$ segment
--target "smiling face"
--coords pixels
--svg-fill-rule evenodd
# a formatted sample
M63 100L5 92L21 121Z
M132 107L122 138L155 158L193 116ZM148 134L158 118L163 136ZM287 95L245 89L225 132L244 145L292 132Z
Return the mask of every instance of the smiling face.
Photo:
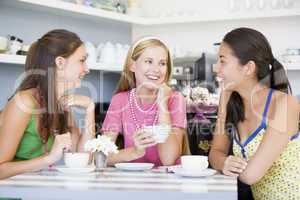
M133 62L130 68L131 71L134 72L136 81L136 87L144 87L148 89L157 89L159 85L165 82L168 69L167 65L168 61L168 54L164 47L158 46L150 46L146 48L145 49L137 59L137 60L133 61Z
M234 54L232 50L229 45L224 42L222 42L220 47L219 50L219 57L217 65L215 68L215 72L216 72L218 77L219 77L223 80L224 86L225 88L234 90L237 87L242 84L246 79L247 81L247 68L243 65L241 65L238 59Z
M64 90L72 89L73 88L80 87L81 83L81 79L83 79L85 75L89 72L88 68L86 64L87 54L84 46L82 44L81 46L77 48L75 52L67 58L59 57L56 58L57 69L57 75L58 81L63 82L64 84Z

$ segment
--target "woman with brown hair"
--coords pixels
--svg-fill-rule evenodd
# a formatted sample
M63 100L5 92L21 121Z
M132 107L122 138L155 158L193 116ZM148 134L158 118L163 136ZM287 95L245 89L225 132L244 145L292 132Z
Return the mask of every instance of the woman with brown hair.
M26 60L25 69L25 77L16 91L5 107L1 114L2 123L0 127L0 179L16 175L21 173L40 170L60 160L65 150L78 151L83 151L83 147L86 140L93 138L95 134L94 125L94 102L88 97L75 94L66 94L68 90L80 86L81 80L88 71L87 67L85 63L87 55L83 43L76 34L65 30L52 30L33 43L30 49ZM86 128L84 133L80 134L80 130L76 127L70 111L71 106L78 106L86 109L85 124Z

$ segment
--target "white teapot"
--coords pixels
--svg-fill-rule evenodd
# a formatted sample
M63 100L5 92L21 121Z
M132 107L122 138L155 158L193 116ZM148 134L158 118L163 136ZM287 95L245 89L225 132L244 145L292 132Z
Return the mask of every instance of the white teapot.
M94 44L88 41L87 40L84 44L88 55L87 62L88 65L95 64L96 62L96 49L94 45L92 45Z
M104 43L99 43L96 49L96 58L97 62L100 62L101 57L101 53L104 46Z
M106 43L102 49L101 51L100 62L106 64L114 64L116 61L116 51L114 45L110 42L106 42Z
M114 63L118 64L122 64L123 62L122 58L123 54L123 48L122 44L118 43L115 45L116 51L116 62Z

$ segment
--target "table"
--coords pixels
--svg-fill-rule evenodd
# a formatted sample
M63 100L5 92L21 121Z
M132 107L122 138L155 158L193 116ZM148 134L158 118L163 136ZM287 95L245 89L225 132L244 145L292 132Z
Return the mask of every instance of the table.
M123 200L127 199L150 200L158 199L169 200L182 199L186 200L191 199L201 199L210 200L214 199L231 200L237 199L237 180L233 178L218 174L209 177L193 178L184 178L171 173L167 173L160 170L155 170L140 172L132 172L120 171L114 168L106 168L92 173L78 174L61 173L55 170L45 170L38 172L21 174L4 180L0 180L0 198L7 197L22 198L22 200L72 200L86 199L91 200L95 199L108 200L114 199Z

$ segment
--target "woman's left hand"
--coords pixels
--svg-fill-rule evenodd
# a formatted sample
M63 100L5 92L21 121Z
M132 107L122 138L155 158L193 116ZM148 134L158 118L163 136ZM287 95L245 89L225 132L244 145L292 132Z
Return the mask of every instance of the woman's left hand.
M68 110L70 107L75 106L81 107L87 110L92 109L94 109L95 105L93 101L90 97L77 94L69 94L62 96L59 100L59 102L63 109Z

